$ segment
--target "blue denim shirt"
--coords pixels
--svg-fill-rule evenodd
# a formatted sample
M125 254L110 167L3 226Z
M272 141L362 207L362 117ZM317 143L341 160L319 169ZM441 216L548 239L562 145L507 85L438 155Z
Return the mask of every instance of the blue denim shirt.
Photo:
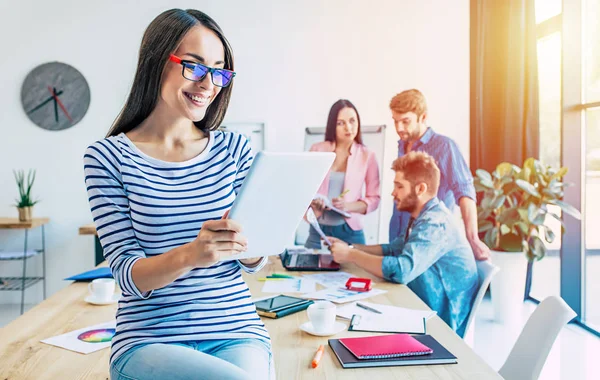
M425 206L414 222L406 240L404 236L400 236L390 243L382 245L383 256L382 269L384 278L395 283L406 284L460 336L464 336L466 322L479 284L475 260L470 246L456 219L442 202L437 198L432 198Z
M440 183L437 197L452 211L461 197L468 197L474 200L476 199L476 194L473 182L473 177L468 166L457 145L453 140L448 137L436 133L430 126L420 139L413 144L412 151L424 151L434 158L441 172ZM405 233L410 216L408 212L398 211L394 205L393 214L390 221L389 236L389 241L391 242L400 235ZM405 142L400 140L398 144L398 157L402 156L406 153Z

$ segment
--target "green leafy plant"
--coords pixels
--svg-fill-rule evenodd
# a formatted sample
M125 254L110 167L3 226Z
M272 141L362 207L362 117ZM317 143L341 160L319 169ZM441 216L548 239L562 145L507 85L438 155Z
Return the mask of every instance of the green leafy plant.
M529 260L544 258L546 247L542 239L542 235L547 243L552 243L555 238L555 234L546 223L547 216L557 219L561 224L561 230L564 231L564 224L561 217L548 208L551 204L557 206L564 212L580 220L580 212L572 206L562 201L565 187L570 185L562 182L562 178L567 172L567 168L556 169L545 165L533 158L528 158L524 163L522 168L509 163L500 163L492 174L479 168L476 172L475 183L476 191L485 193L478 206L479 233L485 233L483 240L489 248L498 251L519 252L523 251Z
M34 183L36 174L35 170L29 170L27 174L27 178L25 178L25 174L23 170L13 171L19 190L19 198L16 199L16 207L20 208L27 207L32 207L40 201L38 200L32 200L31 195L31 190Z

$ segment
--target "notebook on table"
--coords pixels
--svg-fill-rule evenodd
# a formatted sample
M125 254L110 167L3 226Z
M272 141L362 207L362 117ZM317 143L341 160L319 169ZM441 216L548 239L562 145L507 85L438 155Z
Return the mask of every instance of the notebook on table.
M455 356L447 350L430 335L411 336L406 334L375 336L361 338L330 339L329 344L343 368L375 367L392 366L423 365L456 364L457 360ZM347 346L349 346L359 354L363 359L358 358ZM389 338L400 335L404 335L413 339L401 338ZM352 342L353 339L360 340Z
M304 310L314 302L314 301L290 296L279 295L277 296L257 301L255 303L258 315L264 316L270 318L278 318Z
M431 354L433 352L432 349L426 346L410 335L406 334L396 334L392 335L374 336L348 338L339 339L339 342L359 359L380 359Z

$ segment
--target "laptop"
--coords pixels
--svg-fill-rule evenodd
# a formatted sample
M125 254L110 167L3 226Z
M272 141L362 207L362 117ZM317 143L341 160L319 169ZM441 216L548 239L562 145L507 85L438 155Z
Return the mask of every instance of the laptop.
M336 271L341 269L340 264L334 261L332 254L316 254L294 253L290 253L287 249L280 255L282 262L282 264L286 270L293 271Z

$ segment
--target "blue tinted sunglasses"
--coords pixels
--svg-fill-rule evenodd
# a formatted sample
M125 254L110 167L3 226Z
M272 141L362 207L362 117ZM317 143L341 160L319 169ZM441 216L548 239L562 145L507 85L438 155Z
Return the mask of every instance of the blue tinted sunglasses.
M211 75L211 80L214 85L220 87L227 87L232 81L236 74L234 71L218 68L212 68L197 62L184 60L172 54L170 56L170 61L183 65L182 76L190 81L199 82L203 80L210 71Z

